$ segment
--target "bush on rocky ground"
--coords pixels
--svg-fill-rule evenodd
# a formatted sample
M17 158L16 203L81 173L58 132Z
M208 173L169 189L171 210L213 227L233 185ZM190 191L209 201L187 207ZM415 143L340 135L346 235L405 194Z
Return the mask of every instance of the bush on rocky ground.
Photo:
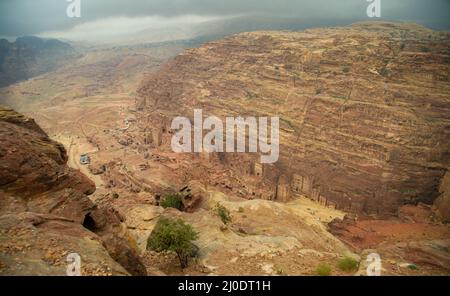
M232 221L231 215L229 210L224 206L219 203L217 203L214 209L214 210L220 218L222 222L226 225Z
M183 204L181 195L177 193L173 193L171 194L167 194L162 200L160 204L163 208L173 208L177 209L181 211L183 210Z
M343 271L349 272L350 271L354 271L358 269L359 263L358 261L353 258L349 257L345 257L338 262L338 268Z
M316 270L316 274L320 276L327 276L331 275L331 269L330 265L326 264L327 263L323 263L319 265Z
M186 268L188 265L189 258L196 256L199 250L193 243L198 237L198 233L194 231L191 225L187 224L181 219L174 220L176 219L160 218L147 241L147 249L149 249L158 252L171 251L176 253L180 262L181 268Z

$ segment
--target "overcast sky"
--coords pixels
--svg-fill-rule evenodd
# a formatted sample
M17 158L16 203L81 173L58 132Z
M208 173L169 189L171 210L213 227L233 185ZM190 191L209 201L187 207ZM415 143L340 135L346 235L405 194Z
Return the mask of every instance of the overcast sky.
M366 8L369 3L365 0L81 0L81 18L70 18L66 17L67 0L0 0L0 36L9 38L26 35L36 35L77 40L94 40L98 38L118 37L139 32L146 32L150 34L163 34L170 35L174 38L188 37L193 34L191 26L197 28L202 24L209 24L214 21L231 20L236 17L240 19L253 15L266 16L273 22L278 17L285 17L294 18L299 22L307 22L313 19L315 24L322 22L329 25L338 20L342 21L373 20L366 16ZM383 20L411 21L437 29L450 29L450 0L381 0ZM258 24L252 27L258 28Z

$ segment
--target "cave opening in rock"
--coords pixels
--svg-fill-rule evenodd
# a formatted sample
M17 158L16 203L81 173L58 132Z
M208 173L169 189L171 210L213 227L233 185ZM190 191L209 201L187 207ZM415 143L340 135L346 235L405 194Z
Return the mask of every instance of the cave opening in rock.
M83 223L83 227L91 231L95 231L96 229L96 225L95 221L91 216L89 212L85 217Z

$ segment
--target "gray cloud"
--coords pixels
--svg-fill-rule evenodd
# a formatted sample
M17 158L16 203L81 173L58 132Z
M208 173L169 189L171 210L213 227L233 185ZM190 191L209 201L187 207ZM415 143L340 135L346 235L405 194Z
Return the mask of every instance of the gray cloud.
M48 34L48 32L58 32L70 39L70 31L74 34L80 34L79 27L84 28L88 27L93 37L98 33L94 25L99 23L103 25L108 21L113 23L114 18L121 19L124 24L123 30L127 30L124 19L129 19L129 24L140 23L133 18L144 20L149 18L166 20L170 26L178 22L169 19L177 19L186 21L186 16L191 16L213 18L227 17L239 15L266 15L271 22L276 22L276 17L295 18L299 24L314 20L315 25L322 23L328 25L337 24L341 21L369 20L365 15L365 10L368 4L365 0L131 0L82 0L82 18L69 19L65 13L68 2L64 0L0 0L0 36L7 36L12 37L25 35ZM437 29L450 29L450 0L381 0L383 20L413 21ZM179 23L184 29L188 29L189 24L183 22ZM260 26L261 20L258 25L247 24L251 28ZM101 34L105 34L104 28L100 30Z

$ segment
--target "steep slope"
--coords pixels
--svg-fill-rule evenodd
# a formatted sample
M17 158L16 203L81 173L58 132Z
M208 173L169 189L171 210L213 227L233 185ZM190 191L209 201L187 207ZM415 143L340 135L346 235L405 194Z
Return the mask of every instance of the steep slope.
M445 173L450 159L450 93L449 74L450 70L449 33L431 31L415 24L371 23L360 23L348 27L306 30L302 32L257 32L240 34L187 51L178 56L145 82L138 92L138 107L141 111L141 130L146 132L143 138L157 134L162 149L170 150L170 119L180 115L192 117L194 108L203 109L204 116L279 116L281 124L280 147L281 159L274 165L262 165L262 177L254 192L264 187L266 191L255 195L260 198L284 201L301 194L325 204L349 211L362 213L395 214L402 204L432 203L439 194L439 184ZM245 183L247 174L252 174L258 166L259 157L226 154L217 158L219 162L228 166Z
M16 42L10 42L5 39L0 39L0 86L5 86L45 73L49 72L59 66L67 62L68 57L74 57L76 54L73 48L68 44L55 39L46 39L30 36L17 38Z
M6 108L0 107L0 274L43 275L65 275L67 265L66 258L69 253L78 253L82 260L82 274L130 274L142 275L147 273L121 223L123 219L113 209L106 207L99 208L87 196L95 191L95 184L78 171L67 167L67 153L62 145L51 140L33 120Z

